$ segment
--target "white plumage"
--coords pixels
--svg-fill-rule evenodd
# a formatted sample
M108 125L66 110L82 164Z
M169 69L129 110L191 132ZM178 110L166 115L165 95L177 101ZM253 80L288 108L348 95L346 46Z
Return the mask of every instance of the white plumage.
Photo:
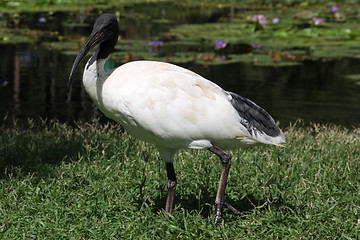
M118 122L132 135L140 139L156 145L162 157L167 163L169 195L166 210L171 212L173 199L175 192L176 180L172 162L176 151L183 148L208 149L220 157L225 168L230 166L230 155L221 149L227 149L248 146L258 143L280 145L285 143L285 136L268 113L254 103L233 93L225 91L215 84L195 73L184 68L172 64L152 61L138 61L127 63L109 72L104 72L104 66L107 57L112 51L117 40L118 28L116 18L110 14L103 14L96 20L93 31L89 38L80 51L74 63L69 80L70 85L75 71L82 58L96 45L101 44L95 54L90 58L85 67L83 78L83 83L87 92L100 110L108 117ZM226 204L223 199L226 183L227 173L225 179L220 181L215 210L215 223L220 217L222 209ZM219 189L223 183L223 189Z
M84 85L86 90L99 109L108 117L120 123L133 136L156 145L164 150L187 148L206 149L214 144L224 149L237 148L245 145L258 143L273 144L284 144L284 135L269 139L264 133L255 135L248 131L241 123L239 114L230 102L232 96L215 84L195 73L172 64L152 61L137 61L128 63L121 66L109 73L105 73L102 66L105 60L100 63L93 61L90 66L91 58L86 65L83 80ZM102 67L97 68L96 63Z

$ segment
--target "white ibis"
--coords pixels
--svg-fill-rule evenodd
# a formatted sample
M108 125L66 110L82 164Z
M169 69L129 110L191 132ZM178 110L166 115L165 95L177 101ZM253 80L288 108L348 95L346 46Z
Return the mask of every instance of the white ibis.
M83 83L87 92L95 104L105 115L121 124L128 133L144 141L154 144L158 149L166 165L168 180L167 186L168 192L165 210L170 213L172 212L176 186L177 182L173 164L175 154L180 149L190 148L195 149L208 149L219 157L223 167L215 202L215 223L219 222L224 206L235 212L238 211L224 201L224 196L230 165L231 155L223 149L233 149L258 144L267 144L280 145L285 143L285 136L269 114L253 102L232 92L225 91L217 85L197 74L184 68L168 63L153 61L136 61L127 63L109 72L105 72L104 67L107 58L117 43L119 31L117 18L111 14L103 14L96 19L92 32L75 59L69 78L68 88L70 88L76 70L80 62L92 48L99 44L100 46L86 64L83 76Z

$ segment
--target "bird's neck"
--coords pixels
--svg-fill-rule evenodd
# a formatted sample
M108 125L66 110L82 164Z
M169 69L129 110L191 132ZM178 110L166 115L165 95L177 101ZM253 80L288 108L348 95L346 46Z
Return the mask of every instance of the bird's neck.
M118 34L115 34L115 37L107 40L101 43L96 53L97 57L96 55L97 60L104 59L106 59L114 50L114 48L117 42L118 38Z
M97 105L102 104L102 87L104 83L112 71L105 73L104 66L108 57L113 51L115 46L118 39L118 34L114 34L114 37L107 40L101 43L95 53L88 61L85 67L83 78L83 83L87 92L93 100Z
M95 53L88 61L85 67L83 78L83 83L86 91L97 106L102 104L102 88L104 83L108 77L111 73L112 72L107 72L104 70L104 66L107 59L103 59L98 57L99 51L100 48L98 48Z

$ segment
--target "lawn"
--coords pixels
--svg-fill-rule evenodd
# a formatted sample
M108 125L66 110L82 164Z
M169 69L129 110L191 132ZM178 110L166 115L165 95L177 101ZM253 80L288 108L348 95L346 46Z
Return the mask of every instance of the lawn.
M347 129L337 126L312 125L306 127L300 122L283 129L287 138L286 148L263 146L232 151L233 159L225 198L244 214L236 216L225 209L224 217L217 226L213 225L213 205L221 169L220 160L208 151L181 150L174 164L178 179L175 211L166 218L162 209L165 204L167 180L165 166L155 148L129 136L118 126L112 123L104 124L78 122L74 125L65 124L52 121L19 123L10 123L0 126L0 238L5 239L360 239L360 129Z

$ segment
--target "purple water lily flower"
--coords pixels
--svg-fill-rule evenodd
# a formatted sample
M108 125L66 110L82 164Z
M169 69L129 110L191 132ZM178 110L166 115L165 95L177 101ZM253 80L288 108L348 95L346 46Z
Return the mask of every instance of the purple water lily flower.
M279 18L273 18L272 21L273 24L278 24L279 22Z
M226 47L227 45L227 43L221 40L219 40L215 42L215 48L218 49L222 49Z
M158 48L163 45L163 42L161 41L153 41L149 42L149 45L155 48Z
M265 25L267 23L266 18L264 15L260 14L256 15L253 15L252 19L251 20L255 22L257 22L261 25Z
M337 6L332 6L331 9L332 12L335 13L339 11L339 7Z
M254 49L258 49L262 48L262 45L255 44L251 44L251 47Z
M47 21L48 20L44 17L40 17L38 20L39 23L46 23Z
M317 25L318 25L325 22L325 19L323 18L318 18L314 17L312 20L316 26Z

